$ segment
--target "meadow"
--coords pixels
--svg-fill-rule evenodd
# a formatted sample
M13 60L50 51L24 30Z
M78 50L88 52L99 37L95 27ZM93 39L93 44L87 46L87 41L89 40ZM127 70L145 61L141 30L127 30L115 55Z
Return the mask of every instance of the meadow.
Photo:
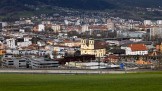
M123 74L90 74L78 75L80 74L74 75L54 74L0 74L0 91L162 91L162 72L153 72L149 73L143 73Z

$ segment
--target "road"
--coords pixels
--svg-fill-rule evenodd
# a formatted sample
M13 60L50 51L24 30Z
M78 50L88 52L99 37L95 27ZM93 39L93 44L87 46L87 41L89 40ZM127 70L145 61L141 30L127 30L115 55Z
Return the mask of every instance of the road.
M0 69L0 73L15 73L30 74L120 74L131 73L144 72L148 72L148 70L142 71L138 70L128 71L122 71L108 70L69 70L71 69L65 70L61 70L57 69L53 70L39 70L25 69ZM149 72L151 71L150 69Z

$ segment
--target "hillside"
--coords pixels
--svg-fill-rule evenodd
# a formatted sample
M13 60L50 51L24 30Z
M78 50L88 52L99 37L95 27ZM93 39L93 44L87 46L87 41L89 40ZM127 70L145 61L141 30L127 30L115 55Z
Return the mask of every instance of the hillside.
M27 5L32 5L36 6L43 5L48 5L52 7L52 6L56 6L68 8L78 9L95 10L99 10L110 9L119 8L127 6L136 7L157 7L162 6L162 0L1 0L0 5L0 9L1 13L5 12L6 14L6 12L17 11L28 10L26 11L32 10L31 8L24 6Z
M121 14L122 15L126 13L131 13L126 11L130 11L130 9L132 9L136 7L140 7L144 8L149 7L162 7L162 0L1 0L0 5L0 18L6 17L26 15L26 16L28 15L42 13L50 13L55 12L51 9L54 8L55 8L55 6L64 8L68 8L84 10L109 10L113 13L112 15L118 16ZM154 14L151 13L151 15L155 16L157 12ZM158 13L160 17L161 13ZM133 14L137 16L139 15ZM116 13L114 12L119 11ZM136 13L136 10L135 12L132 13ZM120 14L118 14L119 12Z
M104 0L106 1L110 3L110 2L115 3L116 3L116 5L122 6L126 6L139 7L157 7L161 6L162 8L162 0Z
M27 5L32 5L37 6L42 5L40 6L45 5L47 5L52 7L55 6L67 8L80 9L95 10L108 9L106 8L111 9L112 9L116 7L115 5L105 1L101 0L92 0L94 1L90 0L1 0L0 5L0 9L1 13L5 11L7 12L10 11L28 10L31 10L31 8L24 6Z

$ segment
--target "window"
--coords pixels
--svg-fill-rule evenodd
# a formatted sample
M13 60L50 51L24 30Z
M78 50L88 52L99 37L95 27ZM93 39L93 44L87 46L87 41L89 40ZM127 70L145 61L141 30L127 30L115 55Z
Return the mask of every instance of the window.
M25 62L27 60L19 60L19 62Z
M103 56L102 52L101 55L102 56Z
M8 63L8 65L15 65L12 63Z

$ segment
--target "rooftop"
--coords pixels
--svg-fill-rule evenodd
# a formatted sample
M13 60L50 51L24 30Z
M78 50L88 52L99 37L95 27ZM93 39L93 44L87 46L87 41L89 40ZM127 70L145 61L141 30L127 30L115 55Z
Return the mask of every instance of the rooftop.
M127 46L130 47L132 51L146 51L147 49L146 45L144 44L131 44Z

